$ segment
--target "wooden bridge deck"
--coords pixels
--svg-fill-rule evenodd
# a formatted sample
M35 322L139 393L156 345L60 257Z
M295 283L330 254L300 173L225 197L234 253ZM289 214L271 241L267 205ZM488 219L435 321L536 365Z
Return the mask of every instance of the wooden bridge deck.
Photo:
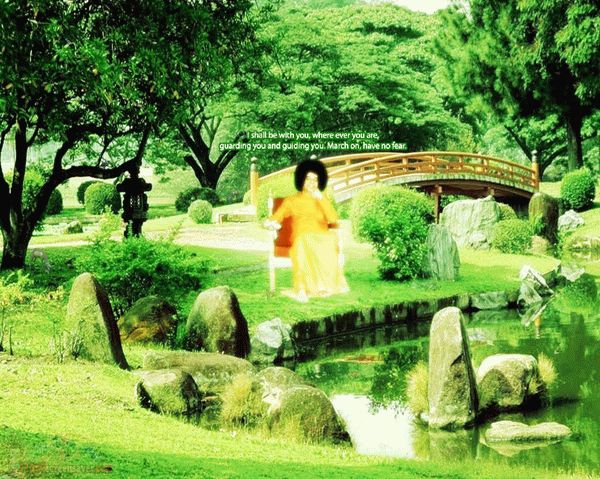
M420 189L433 194L439 200L440 195L460 194L473 197L479 197L491 194L508 202L522 202L528 200L539 188L538 164L534 162L531 167L489 156L462 152L446 152L433 151L414 153L374 152L336 156L319 159L326 165L329 175L329 186L337 202L343 202L352 198L358 191L378 183L387 184L402 184ZM293 166L251 181L255 190L258 184L271 178L293 172Z

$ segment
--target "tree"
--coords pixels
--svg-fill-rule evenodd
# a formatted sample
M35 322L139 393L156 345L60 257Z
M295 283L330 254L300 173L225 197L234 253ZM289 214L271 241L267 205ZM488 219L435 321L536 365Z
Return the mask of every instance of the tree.
M2 269L23 267L27 245L54 189L63 182L74 177L114 178L125 172L138 169L149 138L167 119L180 122L191 107L189 100L214 83L218 84L234 70L236 45L252 33L246 22L246 14L252 5L250 1L222 2L117 0L102 2L89 2L82 0L45 0L34 2L11 0L0 3L0 87L3 93L0 99L0 153L8 135L14 135L15 155L12 182L7 183L0 164L0 226L4 239ZM42 185L30 206L23 203L23 188L28 169L28 154L34 146L51 142L57 145ZM135 152L129 159L109 154L120 142L136 142ZM92 159L74 154L77 147L96 140L102 146Z
M447 73L456 95L483 103L493 110L499 118L508 118L506 125L532 118L542 121L554 114L558 116L566 131L569 168L575 169L582 165L582 127L584 120L600 106L600 90L595 79L600 73L600 64L597 60L600 50L597 34L600 20L600 10L595 0L503 0L499 2L489 2L482 0L471 0L468 12L451 9L443 15L444 24L437 42L437 50L446 61ZM512 133L516 140L519 136L514 129Z

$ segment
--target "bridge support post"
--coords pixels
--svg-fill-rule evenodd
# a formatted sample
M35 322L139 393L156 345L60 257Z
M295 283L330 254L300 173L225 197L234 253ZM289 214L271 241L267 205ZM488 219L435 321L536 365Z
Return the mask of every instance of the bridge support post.
M432 194L434 199L434 205L435 223L439 223L439 218L441 210L441 201L442 187L438 185L435 185L434 189Z
M251 157L250 180L250 201L251 205L257 208L258 204L258 191L259 177L258 172L256 167L257 159L256 157Z

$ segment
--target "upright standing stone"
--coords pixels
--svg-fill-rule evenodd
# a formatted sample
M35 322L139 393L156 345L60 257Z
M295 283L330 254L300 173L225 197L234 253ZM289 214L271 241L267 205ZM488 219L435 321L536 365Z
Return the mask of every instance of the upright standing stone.
M430 333L428 396L429 400L429 426L435 428L454 428L463 427L475 420L478 407L478 401L475 377L471 360L468 339L461 311L455 307L447 307L437 312L433 318Z
M84 359L109 363L115 363L125 370L128 366L122 348L118 327L106 291L90 273L83 273L75 279L69 297L66 318L66 328L71 333L73 346L77 350L72 352Z
M535 226L539 222L540 229L536 233L544 237L552 243L556 243L557 238L559 211L558 199L544 193L539 192L534 194L530 200L528 208L528 213L531 224Z
M446 227L435 224L429 226L427 241L427 255L424 270L427 275L439 280L454 280L458 278L460 264L460 260L457 245Z
M207 352L219 352L244 358L250 353L250 341L247 322L241 311L238 300L234 292L227 286L219 286L202 292L198 296L189 314L186 325L186 346L193 350L204 348Z

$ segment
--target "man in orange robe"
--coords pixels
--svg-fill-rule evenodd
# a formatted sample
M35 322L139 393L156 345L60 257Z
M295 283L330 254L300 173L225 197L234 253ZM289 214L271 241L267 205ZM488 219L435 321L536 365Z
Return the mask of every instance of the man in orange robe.
M339 248L338 236L336 232L330 230L330 226L336 226L339 217L330 202L322 193L327 183L327 173L323 164L316 160L307 160L298 165L295 172L295 184L299 192L285 199L279 208L266 223L277 228L287 216L292 218L292 245L290 249L293 274L293 296L298 300L304 302L310 297L321 297L350 291L343 273L343 257Z

